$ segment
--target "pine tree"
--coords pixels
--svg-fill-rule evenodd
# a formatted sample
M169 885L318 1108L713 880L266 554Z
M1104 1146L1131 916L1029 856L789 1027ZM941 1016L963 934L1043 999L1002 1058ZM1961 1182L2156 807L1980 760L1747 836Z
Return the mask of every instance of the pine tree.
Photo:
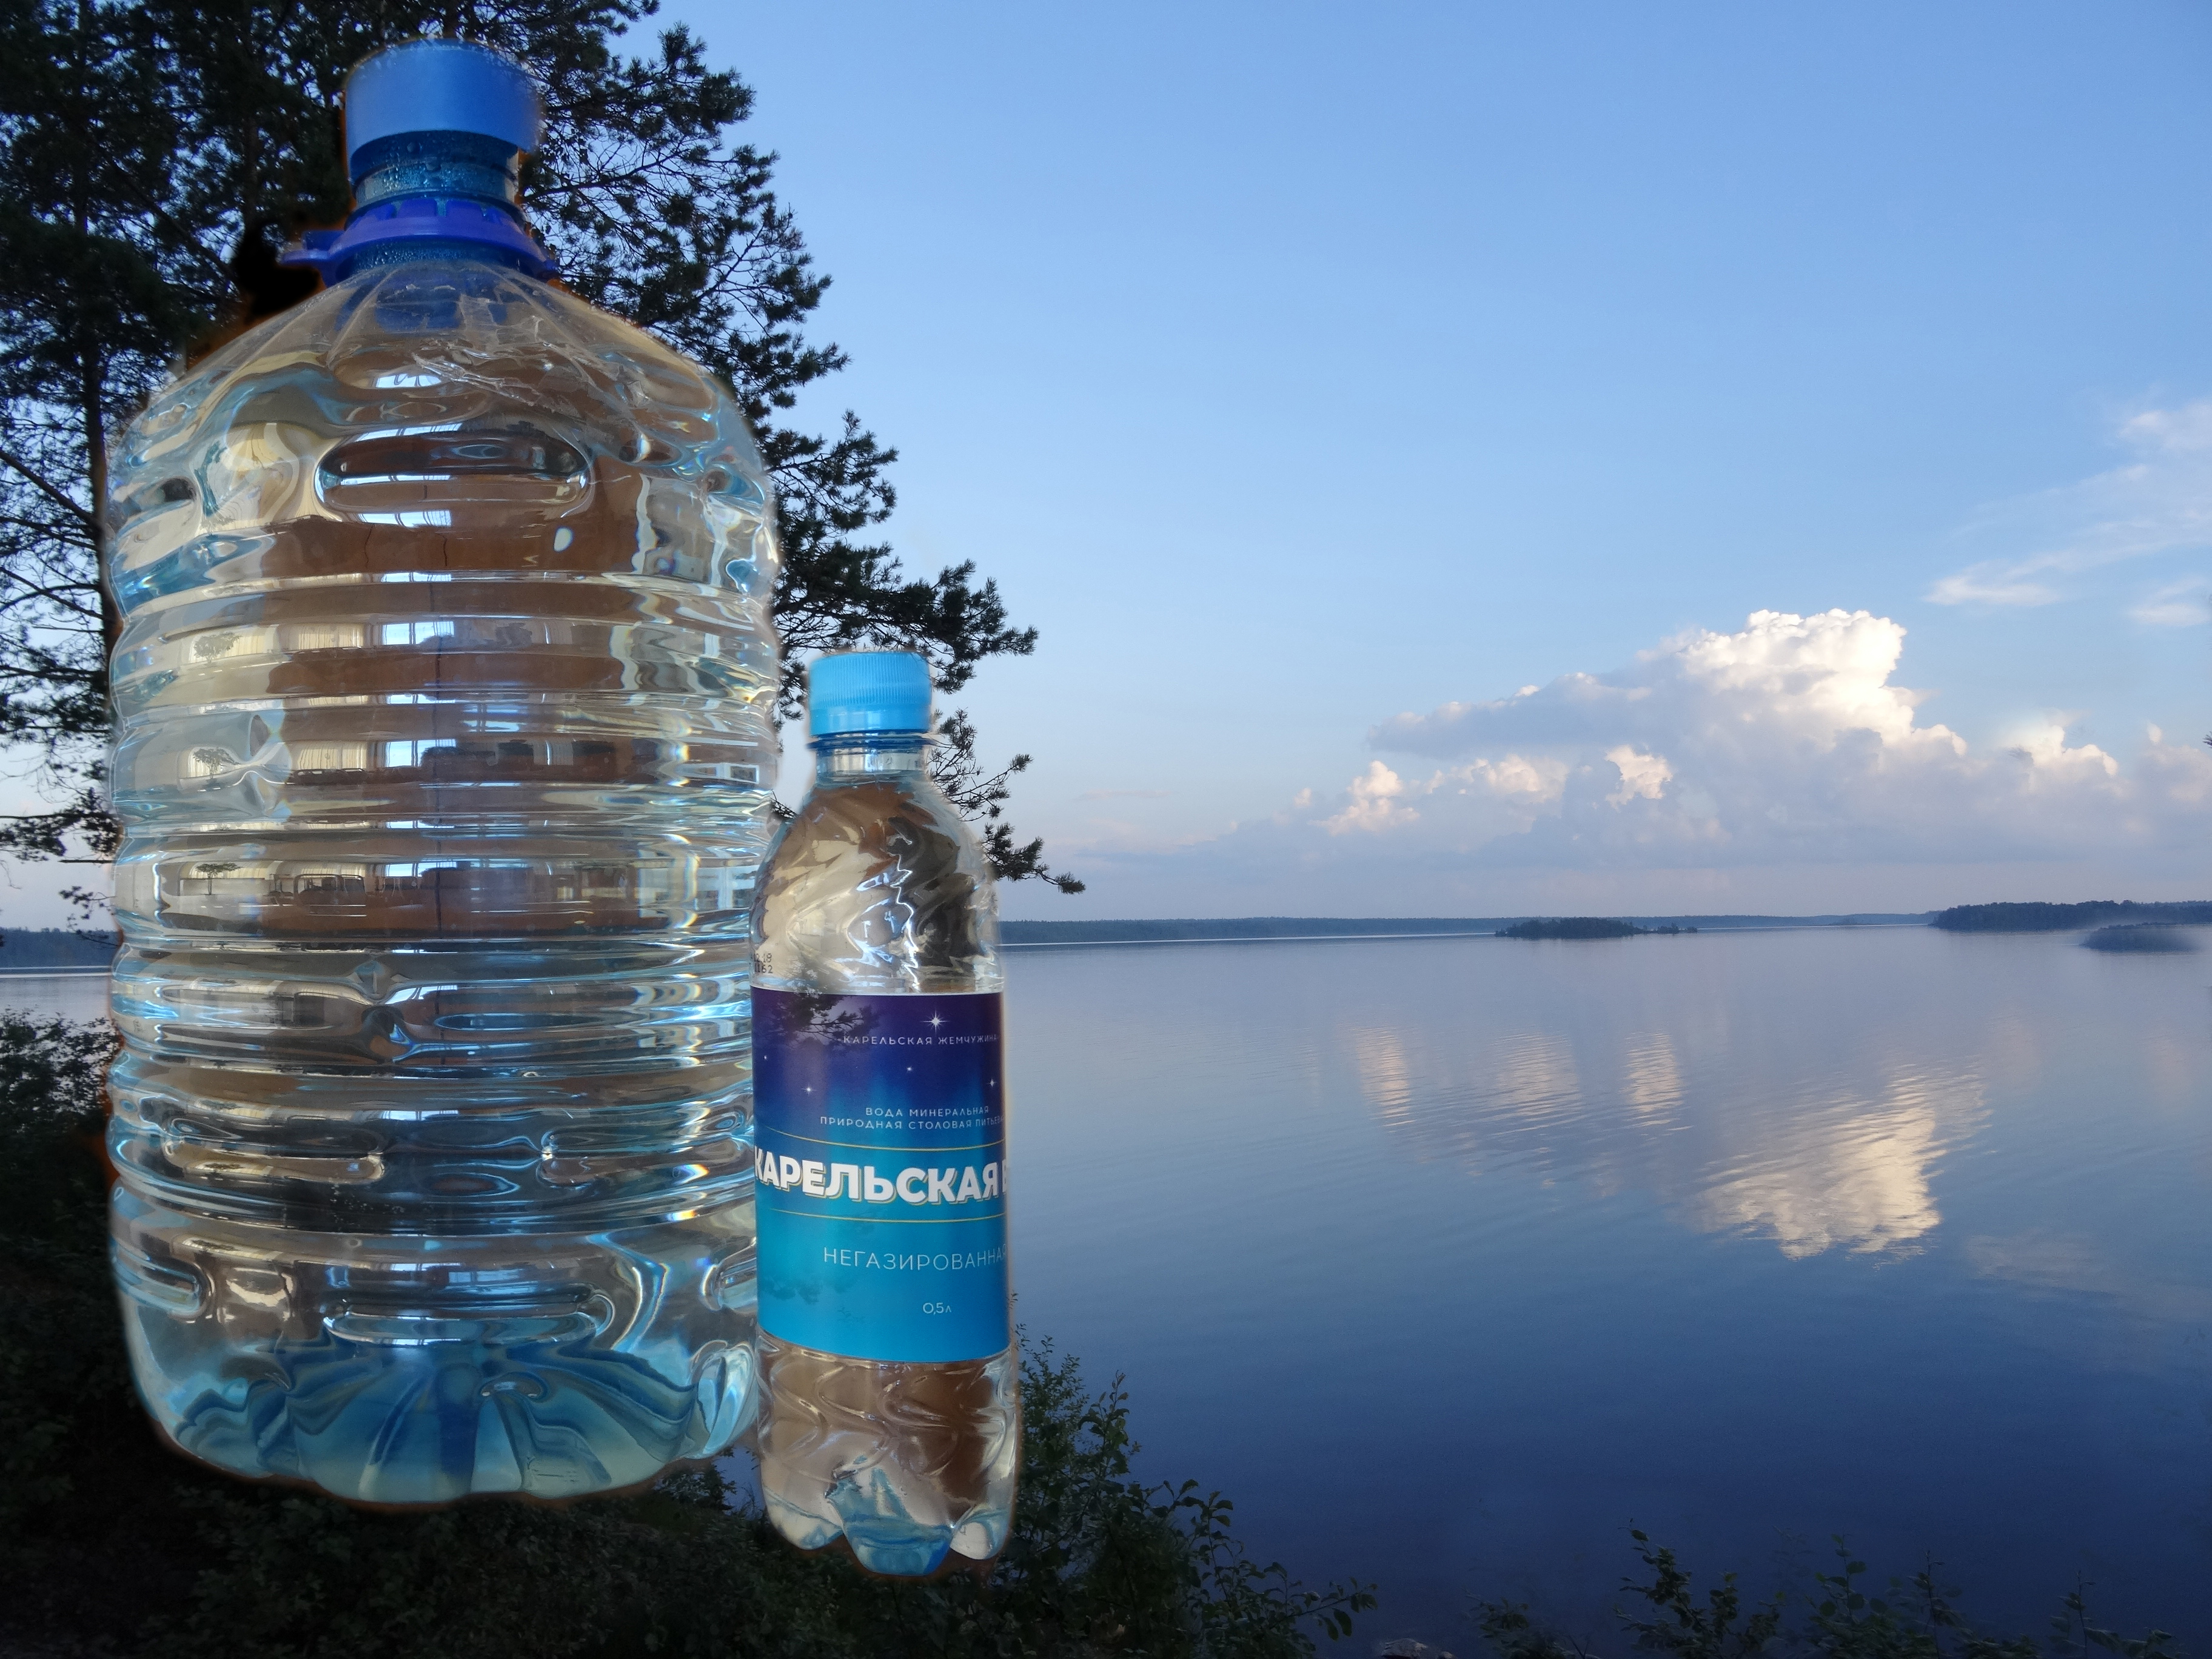
M55 809L0 823L0 846L22 857L104 862L116 841L100 790L108 717L106 660L118 617L98 577L107 441L175 364L307 296L315 279L276 262L281 245L307 227L342 222L348 199L337 98L347 70L376 46L426 34L484 41L522 58L546 86L548 138L525 174L526 209L578 294L653 331L726 380L752 422L776 482L784 566L775 607L788 658L857 645L922 650L943 692L957 691L987 658L1032 651L1036 630L1013 626L996 586L964 562L922 578L908 573L878 532L895 506L889 449L851 413L826 436L788 424L799 392L844 367L845 354L805 332L829 285L771 186L775 158L735 139L754 96L736 74L709 68L701 44L680 27L660 33L652 52L629 54L623 32L652 15L654 0L568 0L428 6L256 0L121 4L94 0L0 0L0 742L37 756ZM941 735L938 774L982 830L1000 874L1079 890L1001 820L1008 781L1027 757L993 774L975 757L973 726L956 712Z

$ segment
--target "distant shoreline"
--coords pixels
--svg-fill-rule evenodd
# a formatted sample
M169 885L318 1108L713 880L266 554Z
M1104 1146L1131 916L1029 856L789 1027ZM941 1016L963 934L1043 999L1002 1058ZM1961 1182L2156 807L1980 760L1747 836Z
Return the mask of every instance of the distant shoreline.
M1278 917L1138 919L1072 921L1024 920L1001 922L1001 943L1012 949L1132 945L1306 942L1348 939L1496 937L1528 924L1574 920L1627 925L1638 935L1928 927L1945 933L1995 934L2080 932L2118 922L2178 926L2212 925L2212 902L2137 902L2100 900L2063 904L2037 902L1983 903L1912 913L1856 913L1782 916L1741 914L1567 918L1522 915L1476 918L1405 918Z
M1008 949L1031 949L1225 944L1272 944L1276 943L1485 939L1497 936L1487 931L1427 931L1410 933L1335 933L1307 934L1262 933L1120 938L1056 937L1039 939L1009 936L1010 931L1020 928L1023 923L1002 922L1000 946Z
M1001 944L1014 950L1081 945L1303 942L1352 939L1401 939L1497 937L1510 927L1539 918L1514 915L1486 918L1372 918L1259 917L1208 919L1135 919L1090 921L1006 921L1000 923ZM1655 933L1668 928L1704 933L1776 932L1813 928L1929 927L1936 912L1868 913L1802 916L1723 915L1635 916L1617 918Z
M0 975L52 975L77 973L106 973L118 945L113 936L88 938L73 930L8 928L0 931Z
M1180 944L1307 943L1350 939L1399 940L1498 937L1515 926L1560 919L1519 915L1486 918L1255 916L1229 918L1104 919L1093 921L1007 920L1000 924L1001 943L1009 949ZM2212 925L2212 902L2092 901L2068 905L2033 902L1957 906L1938 911L1771 915L1744 914L1616 916L1605 920L1632 925L1641 935L1927 927L1950 933L2005 933L2075 932L2115 924ZM0 979L106 974L110 967L116 944L61 929L12 930L0 941Z

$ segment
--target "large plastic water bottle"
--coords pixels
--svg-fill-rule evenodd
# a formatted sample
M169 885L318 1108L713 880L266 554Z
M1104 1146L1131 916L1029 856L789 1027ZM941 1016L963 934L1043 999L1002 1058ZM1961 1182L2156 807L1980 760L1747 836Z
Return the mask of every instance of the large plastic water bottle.
M815 789L780 838L759 889L754 1006L758 1118L762 1413L758 1447L767 1513L787 1538L810 1548L844 1537L861 1565L887 1575L927 1575L953 1557L987 1561L1002 1548L1011 1519L1019 1440L1007 1261L1001 975L990 870L977 842L926 770L931 684L922 659L905 653L860 653L819 659L810 670L810 729L819 763Z
M557 1497L624 1486L729 1444L753 1410L753 1243L748 1012L750 890L765 839L776 661L767 610L777 563L764 469L732 398L688 361L563 291L515 209L517 155L538 142L537 88L511 60L453 41L416 41L369 58L348 83L346 131L358 206L345 230L309 240L325 289L222 349L155 397L118 447L109 572L126 620L114 658L113 799L127 830L118 864L112 1244L137 1387L161 1427L185 1451L239 1474L299 1479L351 1499L412 1504L498 1491Z

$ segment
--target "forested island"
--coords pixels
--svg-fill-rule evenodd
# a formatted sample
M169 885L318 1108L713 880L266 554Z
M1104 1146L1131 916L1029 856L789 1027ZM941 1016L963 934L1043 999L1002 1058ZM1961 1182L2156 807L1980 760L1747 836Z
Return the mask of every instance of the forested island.
M2080 943L2089 949L2100 951L2170 954L2193 953L2199 948L2191 937L2175 924L2157 922L2121 924L2100 927L2087 933Z
M1945 931L2018 933L2075 931L2119 923L2212 924L2212 902L2140 902L2126 901L2093 901L2077 903L2000 902L1951 907L1936 915L1930 925Z
M1497 936L1525 940L1553 939L1608 939L1643 935L1696 933L1698 928L1672 924L1645 927L1618 918L1570 917L1526 920L1499 930Z

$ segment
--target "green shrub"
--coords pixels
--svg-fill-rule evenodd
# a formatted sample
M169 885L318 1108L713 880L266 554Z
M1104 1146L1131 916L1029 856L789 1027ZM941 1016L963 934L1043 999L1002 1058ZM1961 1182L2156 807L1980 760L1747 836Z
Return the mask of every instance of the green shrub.
M1908 1580L1891 1578L1887 1596L1873 1595L1860 1582L1869 1569L1837 1537L1837 1571L1814 1573L1812 1593L1796 1598L1782 1592L1747 1612L1733 1572L1698 1599L1674 1553L1635 1530L1630 1534L1646 1574L1622 1580L1622 1593L1644 1607L1614 1611L1632 1647L1693 1659L1747 1659L1767 1653L1824 1659L2094 1659L2106 1653L2124 1659L2179 1659L2171 1635L2154 1629L2137 1638L2092 1624L2083 1585L2063 1595L2043 1643L2027 1636L2001 1637L1972 1628L1955 1607L1956 1589L1938 1587L1932 1562ZM1594 1650L1537 1625L1526 1604L1486 1601L1476 1607L1481 1634L1502 1659L1598 1659Z

